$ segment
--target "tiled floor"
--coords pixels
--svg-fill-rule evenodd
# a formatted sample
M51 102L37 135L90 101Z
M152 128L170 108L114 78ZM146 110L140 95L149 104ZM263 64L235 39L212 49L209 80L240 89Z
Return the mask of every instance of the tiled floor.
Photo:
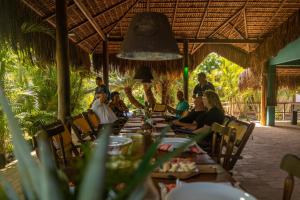
M255 196L259 199L266 200L278 200L282 199L283 185L284 179L287 174L279 168L281 159L285 154L290 153L294 154L300 157L300 126L293 126L286 123L277 123L275 127L261 127L258 123L253 133L253 138L250 138L243 152L243 159L238 161L234 169L234 175L235 177L247 191ZM300 180L295 178L295 186L292 198L294 200L300 200Z

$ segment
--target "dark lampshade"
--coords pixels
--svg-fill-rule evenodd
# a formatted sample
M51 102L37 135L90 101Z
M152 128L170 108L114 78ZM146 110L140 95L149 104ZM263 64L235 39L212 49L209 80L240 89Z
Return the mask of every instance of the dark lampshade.
M157 61L169 60L173 60L183 58L179 53L178 47L167 18L164 14L155 12L142 12L144 13L139 13L134 16L130 24L122 45L121 50L117 57L130 60Z
M143 83L152 83L150 82L154 79L153 78L152 72L150 67L146 66L141 66L135 70L135 74L134 79L139 80Z

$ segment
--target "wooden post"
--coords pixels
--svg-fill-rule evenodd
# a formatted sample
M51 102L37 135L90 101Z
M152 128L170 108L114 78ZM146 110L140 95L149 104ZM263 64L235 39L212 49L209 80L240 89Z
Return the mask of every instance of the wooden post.
M56 54L57 74L58 96L58 118L65 122L66 117L70 116L70 73L68 57L68 40L67 21L66 4L66 0L56 0Z
M263 66L263 69L261 77L262 78L261 87L261 103L260 107L261 113L260 121L261 125L265 126L266 124L266 92L267 88L266 71L266 66Z
M108 43L107 41L103 41L103 80L105 85L109 88L109 68L108 70L109 66L108 66L109 64L109 56L108 47Z
M274 126L275 124L275 115L276 97L276 66L270 65L268 67L268 77L267 81L268 83L267 102L267 125L270 126Z
M184 45L183 49L184 48L183 69L183 83L184 97L186 101L190 100L188 98L188 66L189 62L188 57L188 40L186 39L185 38L183 46Z

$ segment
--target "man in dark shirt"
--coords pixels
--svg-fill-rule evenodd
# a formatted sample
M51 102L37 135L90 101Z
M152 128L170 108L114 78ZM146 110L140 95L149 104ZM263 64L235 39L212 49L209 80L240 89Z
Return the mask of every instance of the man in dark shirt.
M203 96L204 91L208 90L212 90L214 91L215 89L212 83L208 82L206 78L206 74L202 72L198 74L198 82L199 82L195 87L193 93L193 95L194 97L199 96Z
M173 121L173 124L177 126L183 126L183 127L192 125L193 124L198 124L198 122L202 121L202 119L205 113L205 109L203 104L202 97L200 96L195 98L194 99L194 108L190 113L189 111L188 115L178 120Z

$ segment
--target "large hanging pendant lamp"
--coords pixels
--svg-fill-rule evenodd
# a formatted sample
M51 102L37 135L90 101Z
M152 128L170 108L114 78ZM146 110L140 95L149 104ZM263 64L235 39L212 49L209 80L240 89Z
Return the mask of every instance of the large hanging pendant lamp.
M141 66L137 68L136 67L134 79L141 81L143 83L152 83L150 82L154 79L153 78L152 72L150 67L146 66Z
M143 12L137 14L133 17L128 29L121 47L121 50L117 57L130 60L154 61L173 60L182 58L183 57L179 54L179 50L175 39L172 32L168 19L164 14L156 12Z

